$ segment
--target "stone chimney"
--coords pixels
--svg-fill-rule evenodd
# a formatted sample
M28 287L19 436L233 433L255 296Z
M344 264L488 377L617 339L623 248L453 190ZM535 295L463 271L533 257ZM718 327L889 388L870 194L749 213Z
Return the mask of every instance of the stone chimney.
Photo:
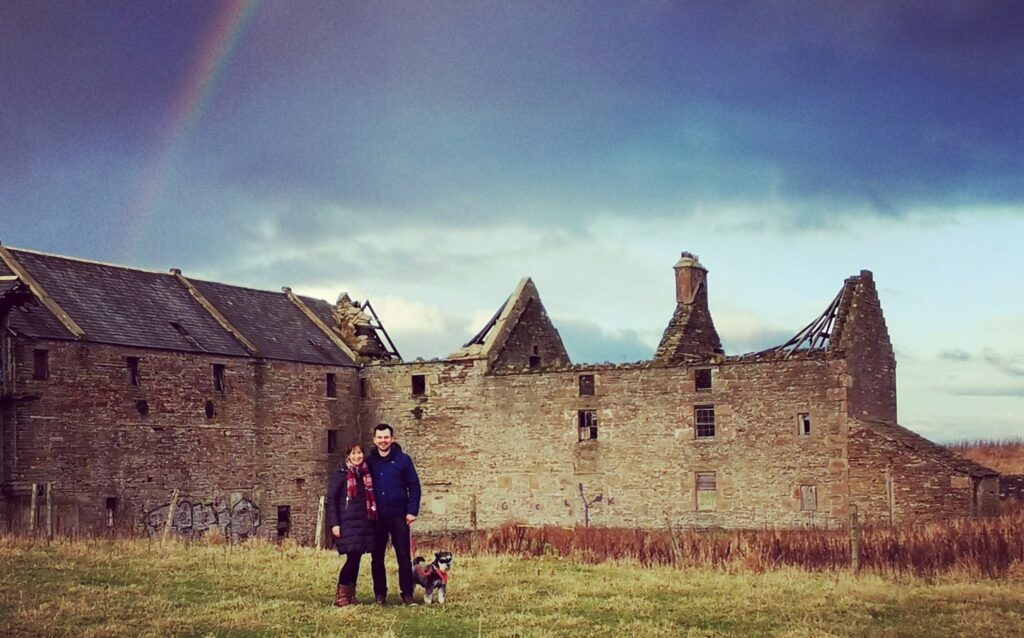
M697 256L689 252L683 251L679 260L674 266L676 283L676 297L677 303L686 304L692 304L702 283L706 285L706 276L708 271L701 265Z
M721 342L714 325L708 306L707 283L707 270L701 265L697 256L688 252L682 252L679 261L675 264L676 294L677 307L655 354L655 359L673 364L682 364L705 360L723 354Z

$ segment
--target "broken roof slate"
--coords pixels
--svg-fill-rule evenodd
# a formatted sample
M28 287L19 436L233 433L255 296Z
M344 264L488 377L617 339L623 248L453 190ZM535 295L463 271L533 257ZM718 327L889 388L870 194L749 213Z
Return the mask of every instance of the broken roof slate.
M281 292L272 292L192 279L194 285L206 299L220 311L232 326L253 342L262 357L284 360L329 365L354 365L353 361L343 352ZM325 301L302 297L303 301L330 325L334 322L330 317L330 307ZM324 306L327 310L324 318Z

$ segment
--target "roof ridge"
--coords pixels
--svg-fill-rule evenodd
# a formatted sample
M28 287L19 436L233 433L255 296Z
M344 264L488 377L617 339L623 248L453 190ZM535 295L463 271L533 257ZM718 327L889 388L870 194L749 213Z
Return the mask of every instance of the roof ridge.
M169 272L137 267L129 266L96 260L75 257L42 251L30 249L21 248L4 244L9 250L61 259L70 261L133 271L161 275L170 276Z

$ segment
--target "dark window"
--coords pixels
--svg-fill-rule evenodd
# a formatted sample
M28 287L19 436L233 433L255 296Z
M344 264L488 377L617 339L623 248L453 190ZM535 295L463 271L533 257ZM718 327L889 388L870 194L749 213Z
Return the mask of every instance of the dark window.
M580 410L578 413L578 440L581 441L598 439L598 420L596 410Z
M412 394L415 396L425 395L426 387L425 375L412 375L411 379L412 389Z
M34 365L33 374L33 379L38 380L47 380L49 377L48 351L44 349L35 349L33 352L33 361Z
M411 414L412 414L415 420L422 420L424 412L423 408L421 406L417 406L411 410Z
M697 369L695 372L695 387L696 391L709 390L712 388L712 369Z
M126 357L126 364L129 384L133 386L141 386L140 367L140 357Z
M326 393L327 397L337 397L336 375L333 373L326 373Z
M694 410L695 414L696 438L707 438L715 436L715 419L714 406L695 406Z
M366 398L368 389L368 380L362 377L359 381L359 394L360 398Z
M800 486L801 502L801 511L817 511L817 501L816 486L811 485L811 486Z
M226 368L224 364L213 364L213 386L215 391L220 392L225 392L225 370Z
M702 511L716 509L716 476L715 472L697 472L695 476L696 482L696 509Z
M540 367L541 363L541 357L538 355L530 355L529 358L529 369L536 369Z
M149 414L149 410L148 401L139 399L135 403L136 409L141 416L145 416Z
M282 539L290 536L291 523L290 516L290 505L279 505L277 508L277 538Z
M118 499L115 497L106 497L107 527L114 527L117 510L117 503Z
M811 435L812 425L811 418L809 413L798 413L798 435Z
M338 430L327 430L327 453L331 454L337 452L337 446Z
M594 375L589 374L587 375L580 375L579 380L579 396L591 396L595 394L595 382Z
M205 404L204 409L205 415L207 419L212 419L215 415L215 406L213 402L208 399Z

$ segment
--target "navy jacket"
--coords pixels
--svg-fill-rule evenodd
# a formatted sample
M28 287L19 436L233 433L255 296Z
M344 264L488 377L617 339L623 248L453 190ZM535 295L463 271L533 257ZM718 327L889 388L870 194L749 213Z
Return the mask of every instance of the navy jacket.
M421 493L420 481L411 457L402 451L398 443L393 443L387 457L382 457L376 448L372 449L367 459L373 478L378 514L384 517L404 516L408 514L419 516Z
M362 480L357 481L357 496L353 499L348 498L347 479L349 471L343 466L331 474L325 506L328 537L334 540L336 550L342 554L354 552L371 552L375 545L375 522L368 519L365 497L365 490ZM340 526L342 530L342 537L335 540L330 531L332 526Z

